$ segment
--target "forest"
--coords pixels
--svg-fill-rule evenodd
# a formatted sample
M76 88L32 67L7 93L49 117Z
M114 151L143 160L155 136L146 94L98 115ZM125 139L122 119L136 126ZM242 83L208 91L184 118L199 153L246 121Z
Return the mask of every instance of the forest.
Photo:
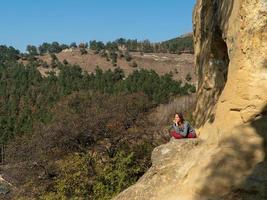
M27 64L23 64L19 61L24 55L14 48L1 45L0 50L0 143L6 146L5 155L5 169L7 175L12 178L19 190L15 192L15 199L83 199L88 196L92 199L109 199L138 180L151 165L150 155L153 148L164 141L164 137L155 138L155 133L159 130L148 118L150 111L158 105L163 103L167 103L171 97L185 95L195 92L195 85L173 80L171 74L159 75L153 70L138 69L126 77L122 69L118 67L105 71L96 66L95 72L90 74L76 65L72 65L58 61L54 63L59 70L59 75L52 72L43 77L37 68L37 62L31 58Z
M193 53L193 39L192 35L188 35L179 37L169 40L161 42L152 42L147 39L142 41L135 39L130 39L120 38L113 41L109 41L105 43L102 41L91 40L91 41L78 44L77 45L75 41L68 45L66 44L60 44L56 42L49 43L45 42L38 46L28 45L26 49L30 55L42 55L46 53L58 53L65 49L72 48L77 48L86 49L88 48L95 51L97 53L104 50L111 51L117 51L121 49L130 52L153 53L169 53L178 54L184 52Z

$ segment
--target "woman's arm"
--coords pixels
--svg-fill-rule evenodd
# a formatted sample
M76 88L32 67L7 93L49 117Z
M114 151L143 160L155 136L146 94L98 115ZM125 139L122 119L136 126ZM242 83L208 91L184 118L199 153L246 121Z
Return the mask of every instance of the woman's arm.
M186 137L188 132L189 127L189 123L186 121L185 120L184 125L183 131L178 132L183 136Z
M170 124L169 131L174 131L178 133L179 133L179 129L178 126L174 125L176 124L174 122L171 126Z

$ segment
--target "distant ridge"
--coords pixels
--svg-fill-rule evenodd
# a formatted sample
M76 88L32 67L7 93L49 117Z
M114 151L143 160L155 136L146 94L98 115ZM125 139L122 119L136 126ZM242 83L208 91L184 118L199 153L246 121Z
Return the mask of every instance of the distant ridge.
M192 32L188 32L188 33L183 34L179 36L180 38L189 37L193 37L193 33Z
M161 45L166 46L170 53L192 53L194 52L193 39L193 35L191 31L190 33L186 33L182 35L172 39L161 42Z

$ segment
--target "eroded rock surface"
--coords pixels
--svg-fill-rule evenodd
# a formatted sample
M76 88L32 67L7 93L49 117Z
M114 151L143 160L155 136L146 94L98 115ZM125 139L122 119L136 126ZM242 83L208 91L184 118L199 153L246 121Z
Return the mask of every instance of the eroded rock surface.
M165 199L176 199L178 193L172 191L180 191L182 182L180 181L185 179L185 177L191 169L195 163L193 159L202 155L200 150L203 146L203 142L199 139L178 140L172 139L169 143L160 146L154 149L152 155L152 166L138 182L133 186L127 189L116 198L117 199L126 200L130 199L135 200L144 199L142 200Z

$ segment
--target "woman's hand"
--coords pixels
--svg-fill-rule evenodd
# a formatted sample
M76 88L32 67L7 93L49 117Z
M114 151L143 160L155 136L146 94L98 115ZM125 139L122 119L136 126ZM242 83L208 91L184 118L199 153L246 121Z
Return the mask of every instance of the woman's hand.
M177 126L177 120L175 119L173 119L173 123Z

